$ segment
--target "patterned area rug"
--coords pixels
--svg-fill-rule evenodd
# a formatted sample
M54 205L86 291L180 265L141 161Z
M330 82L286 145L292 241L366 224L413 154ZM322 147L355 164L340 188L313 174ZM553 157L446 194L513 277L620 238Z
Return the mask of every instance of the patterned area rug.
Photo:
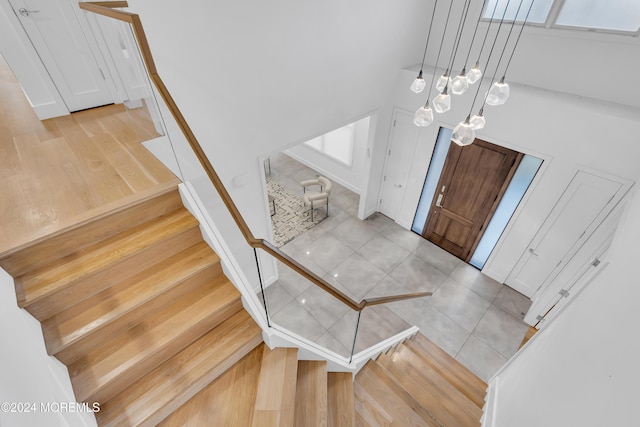
M320 222L325 218L325 212L323 208L317 209L314 215L314 221L311 222L309 208L304 206L303 199L279 183L269 179L267 183L268 194L275 199L275 215L271 216L274 234L274 246L280 247L311 228ZM273 213L273 205L270 206L271 213Z

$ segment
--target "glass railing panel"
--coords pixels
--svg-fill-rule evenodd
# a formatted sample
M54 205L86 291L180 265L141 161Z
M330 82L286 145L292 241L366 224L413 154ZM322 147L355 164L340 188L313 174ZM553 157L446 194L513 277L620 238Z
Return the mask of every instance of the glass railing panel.
M363 298L403 294L408 293L406 289L375 286L358 271L362 269L358 265L326 273L314 263L312 254L296 254L296 260L323 280L311 281L304 272L278 260L278 250L256 238L237 209L216 173L210 166L208 171L200 164L222 162L221 157L208 159L194 137L179 110L169 108L160 93L167 99L167 92L158 76L150 78L131 24L89 13L87 17L94 36L108 65L127 118L138 123L137 136L144 146L167 166L185 184L187 205L201 221L205 236L222 259L226 259L225 273L240 289L246 301L255 308L255 315L262 316L265 324L286 334L300 338L349 360L353 354L407 329L409 322L401 316L403 302L367 307L362 312L355 309ZM270 218L266 194L262 203L256 198L252 207L263 205L265 218ZM240 178L233 186L243 186ZM340 294L342 299L334 298L334 294Z
M411 327L416 324L416 313L425 312L427 308L426 302L429 297L424 297L365 307L361 315L354 353L358 353ZM388 276L370 290L365 293L364 298L369 299L394 295L401 295L411 293L406 288Z
M304 338L341 356L346 358L350 357L356 326L358 313L283 263L277 260L276 276L269 278L265 277L266 282L265 292L268 312L271 326L287 333L292 333Z
M101 72L108 73L111 78L106 80L113 86L109 89L113 92L117 104L121 104L123 112L119 119L128 121L135 124L134 130L140 142L150 141L165 135L165 130L157 103L153 93L153 87L149 79L133 33L130 24L91 13L85 13L95 40L107 69Z
M246 291L243 296L250 299L254 307L264 307L254 290L260 288L259 270L253 250L247 243L222 199L193 152L149 75L131 24L89 12L84 11L92 33L108 66L108 71L114 81L123 113L121 120L134 120L141 155L155 156L177 177L184 183L193 203L188 207L204 225L205 237L221 258L231 260L225 267L225 273L238 287L243 286ZM271 256L264 260L260 260L260 266L270 275ZM214 235L215 239L207 239L207 231ZM262 310L262 315L266 321L266 313Z

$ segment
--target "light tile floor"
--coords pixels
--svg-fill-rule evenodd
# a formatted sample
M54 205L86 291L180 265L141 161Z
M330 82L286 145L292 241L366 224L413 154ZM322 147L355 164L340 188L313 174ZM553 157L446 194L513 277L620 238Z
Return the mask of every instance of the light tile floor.
M357 219L358 195L334 183L330 204L330 215L319 224L282 247L283 251L356 300L380 296L423 291L433 291L433 296L368 308L363 311L359 325L356 352L416 324L422 333L486 381L516 352L528 327L522 320L531 302L528 298L484 275L479 271L414 233L406 230L382 214L376 214L363 221ZM350 354L357 318L357 314L282 265L279 269L279 280L268 288L266 293L269 312L273 322L343 355ZM318 173L283 154L271 157L271 176L295 192L301 192L300 181L315 177Z

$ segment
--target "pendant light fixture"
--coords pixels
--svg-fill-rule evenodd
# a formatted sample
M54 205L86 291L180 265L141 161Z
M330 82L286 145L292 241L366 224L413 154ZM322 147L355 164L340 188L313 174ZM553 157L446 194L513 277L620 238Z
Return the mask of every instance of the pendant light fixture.
M418 109L414 115L413 123L419 126L427 126L433 122L434 116L433 111L429 105L429 101L427 100L426 104Z
M455 95L460 95L467 91L469 87L469 83L468 79L466 75L466 63L462 69L460 73L456 77L451 80L451 92ZM468 0L465 2L463 18L459 29L459 33L451 65L452 70L454 65L457 52L462 36L466 22L467 17L470 6L470 0Z
M410 88L414 93L418 93L422 92L426 85L426 83L422 76L423 72L424 63L427 51L430 36L434 17L437 4L437 0L435 0L433 8L427 37L424 50L421 66L419 73L417 77L411 85Z
M487 100L487 96L484 97L483 103L478 113L470 118L469 123L473 128L474 130L481 129L485 126L486 122L484 115L484 105ZM504 21L510 0L507 0L507 3L497 29L496 34L487 58L487 67L489 66L496 43L499 37L501 28ZM469 116L473 109L482 85L482 80L478 86L476 93L472 102ZM494 78L500 63L500 59L496 65L496 68L492 80ZM505 47L508 41L508 36L505 45ZM495 14L495 6L494 8L493 14ZM485 36L485 42L486 40L486 34ZM484 48L484 41L483 46Z
M470 122L470 116L467 116L464 122L459 123L454 129L453 131L451 140L455 143L461 146L471 145L475 139L475 131L473 127Z
M484 110L482 106L481 108L477 114L471 117L470 124L471 122L472 127L476 130L484 128L485 124L486 124L486 120L484 117Z
M443 91L434 99L433 103L435 111L439 113L443 113L447 111L451 108L451 97L448 93L448 85L445 85Z
M439 79L439 83L445 83L445 86L451 87L451 92L456 95L459 95L465 92L468 88L468 83L466 76L452 80L449 75L449 70L452 70L455 62L455 60L464 29L465 24L470 4L470 0L465 0L464 6L456 32L456 36L454 40L454 47L451 53L447 69L444 75ZM437 89L444 93L444 88L440 89L436 86Z
M437 69L438 64L442 49L444 38L448 24L453 2L451 2L449 8L443 32L443 34L434 66L434 70L429 88L429 92L427 95L427 100L424 106L419 108L414 115L414 124L421 127L430 125L433 120L433 111L429 105L429 101L431 90L435 77L435 73Z
M491 18L487 26L487 30L484 37L478 57L474 65L470 71L466 74L470 84L475 84L482 76L482 72L479 65L481 56L488 36L491 25L493 22L499 1L500 0L495 0L495 4L492 13ZM478 24L482 16L482 9L480 15L478 19ZM484 10L484 3L483 8ZM505 11L506 13L506 6Z
M486 104L494 106L501 105L505 103L509 97L510 91L509 85L505 81L506 73L509 67L514 54L527 21L535 0L532 0L524 20L510 56L501 79L497 82L493 83L486 97ZM515 24L518 13L523 2L523 0L521 1L515 16L513 22L507 41ZM502 53L504 53L507 43L506 43ZM502 58L502 54L500 58Z
M472 49L475 41L475 39L484 8L486 4L486 0L484 0L480 10L480 14L479 14L469 47L463 66L461 73L456 77L452 83L457 86L464 86L466 82L466 87L463 92L467 90L470 84L475 83L481 76L481 72L478 67L478 63L475 64L474 68L472 68L473 72L473 80L467 75L466 68L469 58ZM477 72L480 72L479 76Z

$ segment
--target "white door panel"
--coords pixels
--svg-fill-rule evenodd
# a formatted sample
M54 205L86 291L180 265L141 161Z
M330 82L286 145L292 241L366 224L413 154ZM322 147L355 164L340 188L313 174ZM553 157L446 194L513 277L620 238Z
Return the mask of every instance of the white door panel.
M610 211L622 195L624 183L579 170L540 229L506 281L508 285L531 298L539 288L552 280L564 267L566 263L580 248Z
M402 201L405 189L411 162L411 156L413 152L417 141L418 129L413 123L413 114L401 110L395 109L392 124L392 130L387 148L384 170L383 181L381 186L379 202L379 211L390 218L395 219Z
M112 98L105 81L105 77L99 67L73 8L77 4L67 0L9 0L25 31L32 43L70 111L75 111L112 103Z
M531 325L536 324L540 318L548 319L550 310L555 311L561 308L569 299L574 297L581 287L585 284L585 280L590 276L593 270L601 267L606 253L612 241L623 211L621 202L600 225L588 240L551 282L542 286L535 295L531 306L524 320Z

